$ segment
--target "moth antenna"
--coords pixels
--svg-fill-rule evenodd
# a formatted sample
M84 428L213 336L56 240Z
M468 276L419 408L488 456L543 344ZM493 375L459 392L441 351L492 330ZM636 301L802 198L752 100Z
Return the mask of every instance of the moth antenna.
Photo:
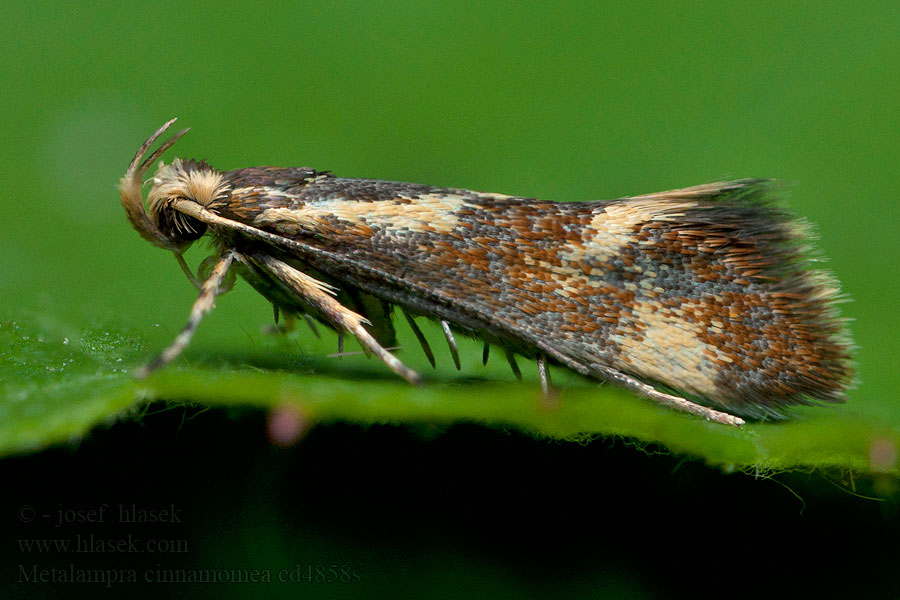
M485 341L483 348L482 358L483 366L486 366L489 357L490 351L490 345L486 342Z
M538 355L537 359L538 371L540 379L542 391L544 398L551 398L553 395L552 385L550 373L546 358L544 355Z
M520 381L522 380L522 374L516 362L513 352L508 349L504 349L504 353L507 360L512 371L516 378Z
M401 310L407 321L414 333L423 351L433 368L436 368L436 364L434 356L428 342L410 314L405 310L401 308Z
M745 421L739 417L703 406L681 397L665 393L657 390L652 386L614 369L592 362L591 367L605 378L612 381L645 397L680 411L687 412L725 425L740 426L744 425Z
M220 287L226 276L235 256L233 252L228 251L219 258L211 272L209 278L203 283L200 294L192 307L188 322L170 346L163 350L161 354L148 364L138 368L134 374L137 379L144 379L155 370L166 365L176 358L189 343L202 319L214 306L214 302Z
M306 323L314 335L318 339L322 339L318 328L311 316L305 313L303 316Z
M441 320L441 325L451 353L455 366L458 371L461 370L461 366L456 342L448 321Z

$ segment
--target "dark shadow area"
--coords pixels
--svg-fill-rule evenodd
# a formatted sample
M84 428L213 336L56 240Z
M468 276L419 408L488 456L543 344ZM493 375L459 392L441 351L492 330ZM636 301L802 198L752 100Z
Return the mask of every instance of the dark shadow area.
M124 422L96 432L77 446L0 461L3 490L2 598L127 596L236 598L263 595L253 584L234 580L258 578L267 597L403 597L674 597L731 590L787 593L792 588L819 596L889 597L897 593L900 529L896 500L879 502L856 497L819 474L781 474L775 482L738 474L725 475L700 463L605 439L588 444L558 443L466 424L443 429L322 425L288 450L267 442L265 417L257 411L205 411L156 405L138 422ZM127 582L86 583L65 581L79 573L118 578ZM171 583L172 579L215 577L217 582ZM861 481L857 490L874 489L886 482Z

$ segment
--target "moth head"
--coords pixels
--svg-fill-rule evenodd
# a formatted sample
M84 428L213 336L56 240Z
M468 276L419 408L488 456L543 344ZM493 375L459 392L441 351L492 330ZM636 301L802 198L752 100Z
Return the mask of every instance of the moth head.
M195 202L205 208L211 209L226 196L229 188L223 182L223 175L204 162L191 159L184 160L176 158L171 164L167 165L161 163L157 172L152 179L153 185L147 197L148 211L151 220L161 233L175 245L185 246L198 239L206 232L207 224L176 210L171 205L173 200L181 199Z
M226 196L229 188L223 182L222 174L202 161L174 159L172 163L167 165L161 162L155 175L148 181L152 184L145 207L142 192L143 177L154 161L177 141L187 130L181 131L145 159L144 155L160 135L172 125L174 119L165 124L140 147L119 185L120 195L129 220L140 235L157 246L180 254L193 242L206 232L207 224L172 208L175 199L195 202L205 208L212 208Z

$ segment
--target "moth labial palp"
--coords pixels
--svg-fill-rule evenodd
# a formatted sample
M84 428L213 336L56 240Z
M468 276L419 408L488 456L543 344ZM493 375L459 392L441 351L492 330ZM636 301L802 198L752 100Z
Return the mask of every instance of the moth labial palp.
M320 321L338 332L339 355L346 332L406 381L419 384L422 378L389 351L396 343L392 311L399 307L430 364L436 364L429 344L412 318L424 316L440 323L456 367L461 368L454 332L483 339L486 363L490 345L500 346L516 377L521 377L514 355L536 359L543 392L551 394L549 364L560 365L587 377L615 383L666 406L724 424L741 425L744 418L783 419L791 406L843 402L855 379L850 334L835 308L840 296L835 279L814 268L814 257L806 247L808 230L773 199L774 183L764 180L733 180L614 200L564 203L408 183L342 178L310 168L254 167L221 172L202 161L177 159L158 167L145 206L140 183L153 162L187 131L176 134L145 159L150 147L173 124L170 120L142 145L119 184L126 217L145 240L173 252L188 278L197 283L181 254L202 235L213 238L217 260L192 310L189 323L162 356L139 371L144 375L172 360L184 349L232 268L285 315Z

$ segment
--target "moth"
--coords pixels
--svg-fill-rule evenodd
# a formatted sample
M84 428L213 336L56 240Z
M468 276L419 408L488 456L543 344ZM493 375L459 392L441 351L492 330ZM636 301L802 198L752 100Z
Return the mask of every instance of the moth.
M154 162L188 131L180 131L147 157L150 148L175 120L158 129L139 149L118 186L128 220L144 239L170 252L200 292L185 327L170 346L136 373L142 377L173 360L185 347L234 271L273 304L277 323L279 314L315 320L337 330L339 347L347 333L409 383L420 384L423 378L387 349L397 345L392 314L400 310L433 366L435 357L414 319L422 316L440 323L459 369L454 332L484 340L485 363L491 346L500 347L517 375L516 354L536 360L544 393L550 390L549 364L558 365L593 379L613 382L659 403L724 424L741 425L744 418L782 419L791 405L843 402L854 377L851 337L835 306L841 298L834 278L814 268L808 228L773 201L773 181L742 179L614 200L564 203L416 184L340 177L310 168L255 167L220 172L202 161L176 159L157 168L145 205L141 181ZM205 234L213 239L212 267L201 284L185 262L183 251Z

